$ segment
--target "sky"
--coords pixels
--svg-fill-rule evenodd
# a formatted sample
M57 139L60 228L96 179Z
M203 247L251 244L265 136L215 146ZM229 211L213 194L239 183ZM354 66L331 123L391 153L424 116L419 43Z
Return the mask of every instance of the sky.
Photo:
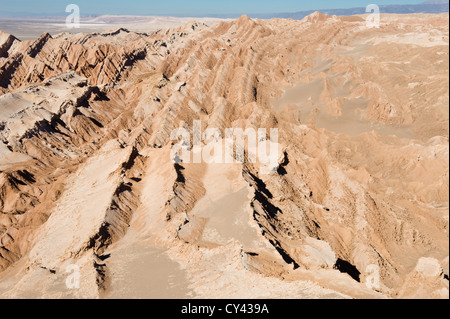
M251 0L139 0L74 0L70 1L58 0L0 0L0 16L9 13L18 14L25 13L42 16L66 16L65 9L68 4L78 4L82 16L91 15L115 14L126 15L154 15L177 16L202 16L218 14L250 14L292 12L311 10L364 7L372 3L379 5L394 4L417 4L424 1L412 0L323 0Z

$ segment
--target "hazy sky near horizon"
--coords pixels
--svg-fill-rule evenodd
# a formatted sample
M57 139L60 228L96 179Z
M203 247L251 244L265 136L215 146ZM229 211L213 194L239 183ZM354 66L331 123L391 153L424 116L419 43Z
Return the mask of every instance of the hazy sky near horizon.
M380 5L393 4L418 4L425 0L342 0L338 1L334 0L318 0L314 1L294 0L228 0L224 1L212 0L102 0L74 0L70 1L52 0L0 0L0 14L5 13L19 14L24 13L43 16L48 15L58 15L62 16L66 15L65 10L66 6L71 3L76 4L80 7L81 15L104 14L139 15L154 15L201 16L217 14L249 14L291 12L311 10L360 7L365 7L372 3Z

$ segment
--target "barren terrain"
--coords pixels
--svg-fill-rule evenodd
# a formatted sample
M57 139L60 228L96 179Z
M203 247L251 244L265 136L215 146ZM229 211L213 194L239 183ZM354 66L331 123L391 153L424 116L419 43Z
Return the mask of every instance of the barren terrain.
M245 16L233 21L189 22L181 26L136 32L124 28L92 33L45 33L33 40L22 40L0 30L0 298L399 298L449 298L449 14L382 15L380 28L367 29L364 16L338 17L315 13L299 21L286 19L252 20ZM171 162L171 132L182 125L191 132L195 121L200 119L203 133L207 128L278 128L281 153L274 175L261 174L260 164L178 163ZM80 288L71 289L65 283L74 264L80 271Z

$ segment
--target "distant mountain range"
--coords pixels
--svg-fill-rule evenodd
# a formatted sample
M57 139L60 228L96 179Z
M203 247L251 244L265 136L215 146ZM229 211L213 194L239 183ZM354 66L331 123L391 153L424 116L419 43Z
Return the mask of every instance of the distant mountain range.
M381 13L401 14L420 13L441 13L449 11L449 0L428 0L420 4L402 5L379 5ZM291 13L278 13L256 14L248 14L249 17L262 19L281 18L289 18L297 20L301 19L318 10L307 10L309 11L303 11ZM327 9L319 10L322 13L329 15L345 16L350 15L366 14L366 7L354 7L356 8L336 9ZM0 17L29 17L42 18L39 14L23 12L0 12ZM212 14L199 16L199 18L209 17L218 18L237 18L243 14L241 13L237 14ZM58 16L55 14L51 14L47 17L53 17ZM185 16L175 15L177 17L183 17Z
M449 12L449 0L429 0L420 4L412 5L380 5L380 13L400 14L423 13L440 13ZM276 18L289 18L297 20L302 19L307 16L316 11L317 10L310 10L306 11L302 11L293 13L254 14L249 14L251 18L267 19ZM365 14L367 9L364 7L354 7L356 8L340 9L332 9L318 10L322 13L329 15L343 16ZM214 15L214 17L221 18L236 18L238 15L233 16L227 15Z
M428 0L422 3L423 4L447 4L448 6L449 2L448 0Z

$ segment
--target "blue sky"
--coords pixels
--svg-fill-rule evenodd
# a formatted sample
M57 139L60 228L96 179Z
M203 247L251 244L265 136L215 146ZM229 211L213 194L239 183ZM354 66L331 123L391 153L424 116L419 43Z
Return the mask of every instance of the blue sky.
M223 1L213 0L96 0L74 0L70 1L58 0L0 0L0 15L5 12L10 13L31 13L34 15L58 15L65 16L65 6L72 3L79 5L82 15L101 14L148 15L172 15L195 16L202 16L210 14L250 14L305 11L305 10L326 9L360 7L366 7L368 4L375 3L379 5L392 4L416 4L424 1L412 0L332 0L317 0L313 1L293 0L227 0Z

